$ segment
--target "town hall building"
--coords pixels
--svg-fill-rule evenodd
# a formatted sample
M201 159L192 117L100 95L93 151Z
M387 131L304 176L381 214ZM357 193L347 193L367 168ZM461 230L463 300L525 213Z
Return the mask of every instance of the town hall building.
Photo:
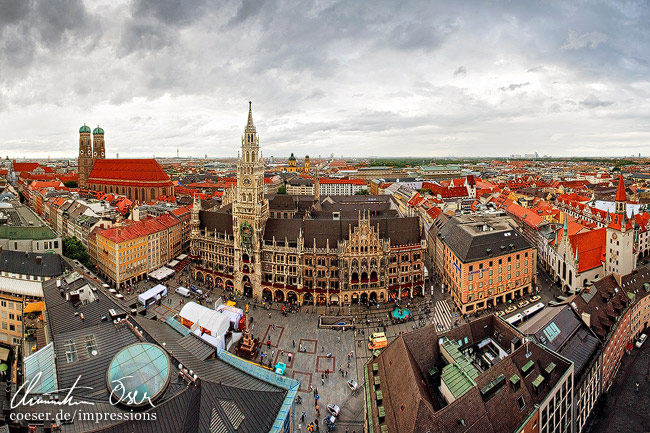
M384 303L424 295L424 258L426 243L419 217L401 217L391 196L321 196L317 187L313 196L264 195L264 165L250 103L247 121L237 162L237 177L236 194L232 203L203 210L197 198L192 209L190 253L195 262L194 277L212 286L223 287L257 299L312 304Z

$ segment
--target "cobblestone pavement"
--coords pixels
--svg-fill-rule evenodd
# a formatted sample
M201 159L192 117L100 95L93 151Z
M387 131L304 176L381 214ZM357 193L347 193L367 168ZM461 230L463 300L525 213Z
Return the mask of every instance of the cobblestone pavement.
M633 349L630 355L625 355L619 370L612 386L600 405L600 412L596 411L595 417L588 433L608 433L612 432L623 433L645 433L650 432L650 344L646 343L642 349ZM638 392L635 383L639 384Z

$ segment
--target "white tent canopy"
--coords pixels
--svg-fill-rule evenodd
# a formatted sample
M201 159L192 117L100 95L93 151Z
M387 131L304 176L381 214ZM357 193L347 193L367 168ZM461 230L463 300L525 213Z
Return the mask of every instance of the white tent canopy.
M175 272L174 270L164 266L151 272L148 275L152 278L159 281L164 279L174 274Z
M223 336L228 330L230 326L230 322L229 317L217 311L193 302L188 302L180 311L179 316L188 321L194 323L191 329L193 331L201 327L209 330L212 336L215 337Z
M228 317L233 326L237 328L240 319L244 313L242 309L230 306L223 304L216 306L216 311L217 311Z

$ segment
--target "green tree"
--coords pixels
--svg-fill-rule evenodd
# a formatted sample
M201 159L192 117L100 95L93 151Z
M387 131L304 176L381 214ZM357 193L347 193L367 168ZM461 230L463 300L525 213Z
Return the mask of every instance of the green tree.
M283 186L278 187L277 193L280 194L287 194L287 191L286 186L282 185Z
M71 180L64 182L64 185L69 188L77 188L78 186L78 182L74 180Z
M432 193L432 191L428 188L422 188L418 190L419 193L423 195L427 194L431 195Z
M355 195L369 195L369 190L367 189L363 189L361 190L360 190L356 192L355 191Z
M91 261L90 256L85 246L75 237L64 237L63 240L63 255L69 258L77 260L87 268L91 270L94 268Z

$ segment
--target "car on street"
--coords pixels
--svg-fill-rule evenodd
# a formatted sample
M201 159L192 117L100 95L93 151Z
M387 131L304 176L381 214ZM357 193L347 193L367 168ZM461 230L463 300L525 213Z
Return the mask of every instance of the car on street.
M505 315L505 312L500 310L496 312L496 316L499 317L501 317Z
M541 296L537 295L530 297L530 302L532 303L540 300L541 298Z
M518 304L517 304L519 308L522 308L528 305L529 303L529 301L525 300L520 301Z
M505 315L506 314L510 313L516 310L517 308L516 306L512 305L508 307L507 307L505 311Z
M352 379L346 382L348 386L352 391L356 391L357 390L359 386L357 382L354 380Z
M340 411L340 407L338 405L332 404L328 404L327 407L328 412L335 417L339 415Z
M369 337L369 342L371 342L376 339L384 337L382 338L385 338L386 337L384 332L373 332Z
M641 348L647 339L647 334L643 333L639 336L639 337L635 343L635 347L637 348Z

